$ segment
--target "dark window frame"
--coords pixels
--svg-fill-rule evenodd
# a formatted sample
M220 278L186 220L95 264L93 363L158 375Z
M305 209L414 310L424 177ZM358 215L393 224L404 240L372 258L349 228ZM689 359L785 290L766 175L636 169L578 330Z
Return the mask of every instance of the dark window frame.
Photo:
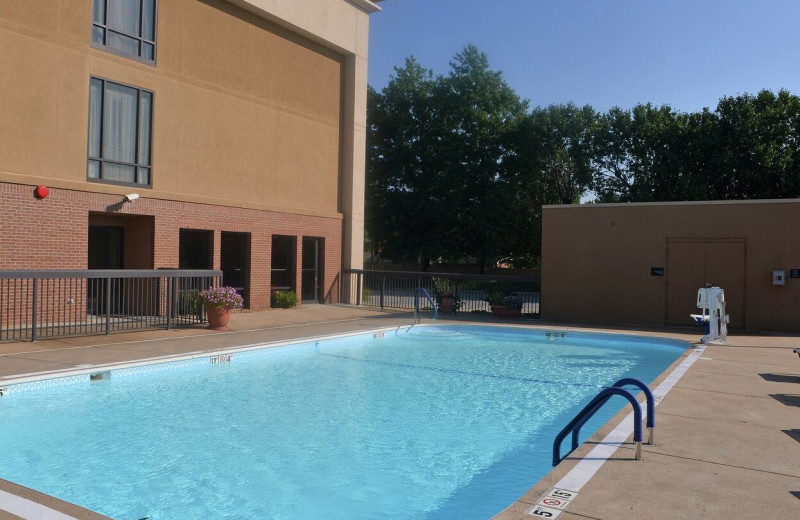
M153 40L146 39L142 35L143 28L142 23L144 12L144 0L138 0L140 4L140 11L138 27L138 35L129 34L112 29L107 25L108 15L108 4L109 0L98 0L104 3L104 12L105 20L101 21L94 20L94 0L92 3L92 29L90 32L90 47L101 50L146 64L155 66L157 57L158 21L158 7L159 0L154 0L153 27ZM139 52L135 55L107 45L108 37L109 32L133 39L138 40ZM103 43L94 42L93 34L95 27L103 30ZM153 59L143 57L143 49L145 44L149 44L153 46Z
M153 136L155 95L153 91L125 83L96 76L90 76L89 101L89 125L87 129L87 156L86 177L88 182L134 187L146 189L152 189L153 183ZM129 163L103 158L104 124L106 104L106 86L109 83L137 90L137 107L135 140L136 144L134 154L138 162L139 152L141 108L141 92L149 93L151 97L150 114L149 152L150 164ZM91 80L97 80L102 82L101 94L102 98L100 120L100 157L91 156L91 84ZM103 167L104 163L109 163L134 167L134 176L138 175L138 168L146 168L148 172L148 183L127 182L103 178ZM91 160L99 163L99 177L89 177L89 166Z

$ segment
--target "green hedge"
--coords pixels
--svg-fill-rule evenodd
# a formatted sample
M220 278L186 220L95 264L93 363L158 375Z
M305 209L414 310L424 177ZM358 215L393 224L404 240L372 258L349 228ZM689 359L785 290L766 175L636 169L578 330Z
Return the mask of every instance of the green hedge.
M297 294L293 291L283 291L279 292L273 293L272 297L271 306L274 308L288 308L295 307L298 302Z

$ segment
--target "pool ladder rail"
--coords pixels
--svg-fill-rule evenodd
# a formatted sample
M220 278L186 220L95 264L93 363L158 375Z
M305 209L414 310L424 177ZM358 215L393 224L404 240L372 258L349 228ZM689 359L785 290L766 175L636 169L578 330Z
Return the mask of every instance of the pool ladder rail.
M419 286L414 292L414 324L419 323L421 319L419 316L420 293L422 293L431 305L433 309L433 320L437 320L438 314L437 307L433 299L425 288Z
M622 378L612 385L600 391L561 431L555 438L553 446L553 466L556 466L579 447L580 428L612 397L618 395L627 399L633 408L634 416L634 426L635 460L641 460L642 428L642 412L641 405L633 394L622 387L629 386L635 386L644 392L646 399L646 407L647 411L646 424L648 431L648 445L654 445L655 413L655 402L652 392L648 386L640 380L632 378ZM565 437L572 433L572 443L571 450L562 457L560 453L562 443Z

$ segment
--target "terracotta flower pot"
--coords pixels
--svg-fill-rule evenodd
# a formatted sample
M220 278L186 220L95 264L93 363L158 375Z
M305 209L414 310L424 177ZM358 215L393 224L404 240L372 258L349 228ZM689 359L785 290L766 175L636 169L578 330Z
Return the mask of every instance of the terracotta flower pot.
M504 318L515 318L521 316L521 308L512 308L508 306L498 305L493 305L492 309L494 316Z
M229 309L219 309L208 307L207 310L207 315L209 328L216 330L227 330L227 327L230 320L231 310Z
M452 314L454 311L454 300L451 298L443 298L440 306L439 307L439 312L446 314Z

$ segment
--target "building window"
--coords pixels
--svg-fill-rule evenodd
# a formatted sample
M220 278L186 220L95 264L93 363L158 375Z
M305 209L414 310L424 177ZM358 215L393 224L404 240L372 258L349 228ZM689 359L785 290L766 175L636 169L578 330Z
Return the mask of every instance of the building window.
M93 46L118 54L136 58L149 63L155 63L155 29L156 0L93 0L93 22L91 40Z
M95 78L90 79L88 159L87 176L89 180L124 184L151 185L151 149L153 93L148 91Z

